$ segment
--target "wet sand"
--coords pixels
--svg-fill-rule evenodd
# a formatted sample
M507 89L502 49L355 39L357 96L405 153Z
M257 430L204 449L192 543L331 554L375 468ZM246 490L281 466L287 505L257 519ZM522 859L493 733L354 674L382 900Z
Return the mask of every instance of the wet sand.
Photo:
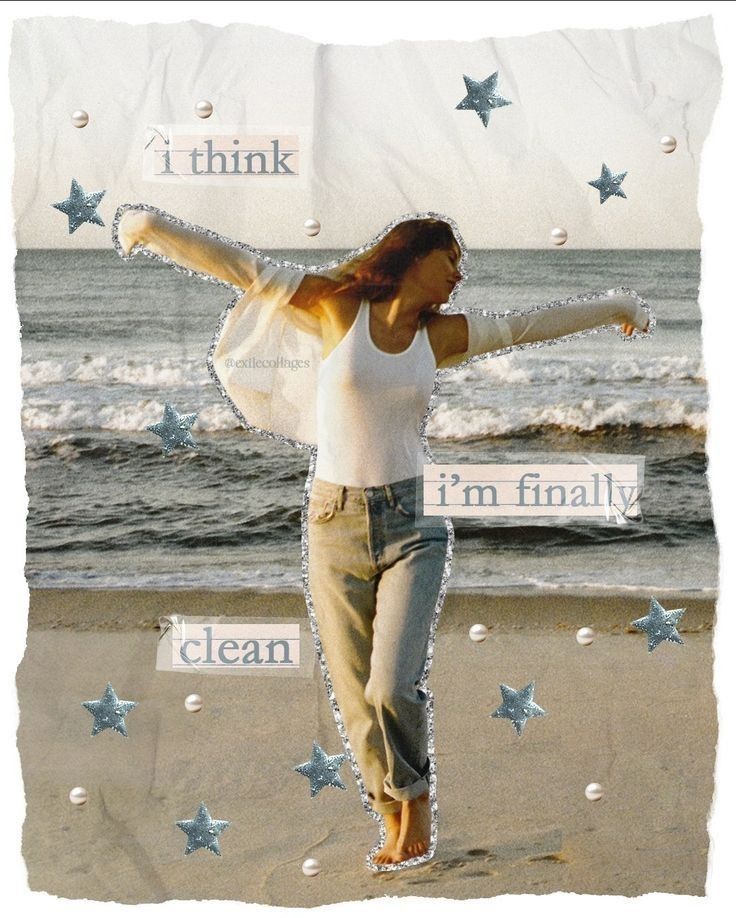
M29 625L31 629L122 630L133 628L155 629L160 617L173 614L199 616L262 617L286 617L307 618L303 593L259 592L248 590L181 590L33 589L30 594ZM441 614L440 628L465 627L481 621L491 628L506 630L537 628L578 628L584 625L615 633L627 630L628 622L648 612L649 595L636 592L592 596L589 592L530 593L522 591L505 593L459 592L449 589ZM682 623L684 630L701 630L712 627L714 619L714 598L703 598L703 594L658 593L657 598L669 608L688 608Z
M627 629L628 621L647 613L647 597L489 596L450 594L443 612L429 684L434 696L439 842L433 862L393 873L373 873L363 859L378 837L378 826L364 810L348 763L341 768L347 791L328 787L310 799L308 781L292 769L308 758L315 739L331 754L343 751L318 667L306 679L161 672L154 668L160 615L304 616L302 595L67 591L33 591L27 650L17 676L21 715L18 738L28 801L23 846L31 888L66 897L139 902L173 899L229 899L289 906L308 906L386 896L420 895L465 899L516 893L566 891L634 896L653 891L703 895L707 861L707 820L712 796L716 722L712 682L712 600L660 597L667 608L688 607L681 628L685 645L664 644L648 655L645 635ZM122 698L140 702L127 717L128 739L109 731L90 737L91 718L79 702L100 696L109 680ZM499 682L519 688L534 679L536 700L549 714L529 721L520 739L509 722L488 716L500 704ZM203 850L184 857L186 837L175 821L193 818L202 800L215 818L232 822L220 838L222 858ZM492 626L489 638L479 645L469 641L466 629L477 621ZM576 644L575 629L592 623L599 635L589 648ZM75 784L87 787L90 801L82 808L69 805L67 794ZM193 691L204 696L202 713L186 713L182 699ZM587 802L583 789L593 780L606 788L601 802ZM323 872L311 879L300 868L307 856L319 859Z

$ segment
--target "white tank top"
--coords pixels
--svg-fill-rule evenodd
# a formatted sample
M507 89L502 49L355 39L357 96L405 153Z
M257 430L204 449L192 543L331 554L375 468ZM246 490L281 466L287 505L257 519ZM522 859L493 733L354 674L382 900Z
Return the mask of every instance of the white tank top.
M424 461L420 430L434 385L436 364L426 326L420 327L408 349L394 354L384 352L375 345L370 334L370 304L363 299L351 328L320 365L317 394L317 457L315 474L318 479L349 486L368 487L384 485L421 474Z

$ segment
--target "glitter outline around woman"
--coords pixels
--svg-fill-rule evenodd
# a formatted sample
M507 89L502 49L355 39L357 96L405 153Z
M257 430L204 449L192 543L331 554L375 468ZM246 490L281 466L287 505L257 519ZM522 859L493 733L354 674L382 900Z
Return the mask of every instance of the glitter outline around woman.
M470 358L609 325L619 325L625 337L649 329L649 311L633 293L613 291L499 317L476 311L445 312L463 278L465 250L455 224L438 214L404 216L343 262L312 268L275 261L252 248L183 222L149 205L123 205L116 214L113 235L118 253L127 258L140 250L197 275L229 285L242 292L223 314L209 354L209 370L243 426L313 451L305 497L304 546L305 593L317 651L340 733L356 773L365 807L383 821L380 841L367 857L372 869L392 869L422 863L433 856L436 842L436 811L428 713L432 698L426 684L436 624L444 598L453 542L451 519L422 513L422 466L431 460L423 433L441 370L461 365Z

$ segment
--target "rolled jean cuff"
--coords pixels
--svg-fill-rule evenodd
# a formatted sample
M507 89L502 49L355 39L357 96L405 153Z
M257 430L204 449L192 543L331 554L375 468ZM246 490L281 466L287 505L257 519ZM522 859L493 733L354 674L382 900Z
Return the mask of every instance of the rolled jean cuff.
M371 801L370 805L373 811L380 815L385 815L393 813L397 813L401 810L402 804L400 800L389 800L391 801L379 802L375 802Z
M428 777L423 777L418 779L410 785L398 788L393 788L388 792L397 801L408 801L414 799L429 791L429 786Z
M412 800L429 791L429 761L427 761L420 777L411 784L403 787L391 787L384 785L385 792L397 801L407 801Z

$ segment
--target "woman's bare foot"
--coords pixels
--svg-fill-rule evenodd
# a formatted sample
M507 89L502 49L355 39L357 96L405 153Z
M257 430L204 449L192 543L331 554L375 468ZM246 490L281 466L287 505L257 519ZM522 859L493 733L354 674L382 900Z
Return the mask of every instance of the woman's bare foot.
M421 796L402 803L401 824L398 845L399 862L424 855L429 849L431 837L431 810L429 800L429 793L426 792Z
M375 864L386 864L395 863L398 857L398 842L402 819L402 811L394 813L388 813L383 815L386 837L385 842L381 849L372 857Z

